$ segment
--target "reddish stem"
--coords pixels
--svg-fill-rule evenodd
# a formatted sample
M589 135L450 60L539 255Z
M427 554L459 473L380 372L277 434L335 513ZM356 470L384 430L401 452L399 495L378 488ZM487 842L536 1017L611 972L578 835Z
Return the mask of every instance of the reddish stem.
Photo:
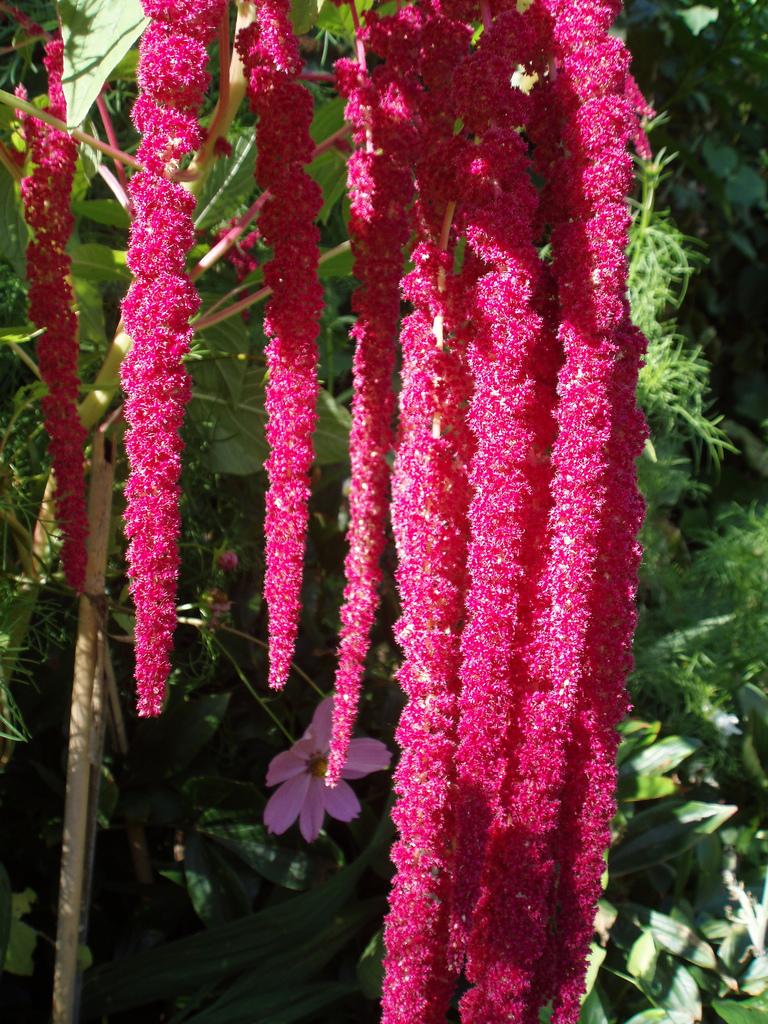
M323 82L334 83L336 79L335 74L330 72L324 72L305 70L298 76L303 80L313 82Z
M109 144L116 150L120 148L108 108L102 94L97 97L96 104ZM123 166L120 160L113 157L118 178L124 192L127 196L128 190L128 183Z
M51 40L51 35L45 30L21 11L13 6L0 0L0 11L8 15L8 17L15 21L26 31L32 35L43 38L47 40Z

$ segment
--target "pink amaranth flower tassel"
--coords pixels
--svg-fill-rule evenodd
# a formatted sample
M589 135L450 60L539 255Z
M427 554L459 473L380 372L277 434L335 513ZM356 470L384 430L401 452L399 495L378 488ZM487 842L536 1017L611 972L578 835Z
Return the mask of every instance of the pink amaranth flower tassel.
M264 268L265 283L273 290L263 322L270 340L266 353L269 378L266 393L269 489L266 497L264 590L269 620L269 686L278 689L284 685L289 672L297 635L310 489L308 475L313 460L312 435L315 426L318 389L316 340L323 293L317 276L319 232L314 222L322 205L322 192L304 169L315 148L309 131L312 118L312 96L296 78L302 68L298 45L291 26L288 0L258 0L256 21L239 32L236 43L248 76L248 94L252 110L258 116L256 180L271 195L260 216L261 235L274 254Z
M120 372L126 398L124 409L129 428L125 441L130 466L125 517L130 586L136 610L135 634L137 705L139 716L154 716L162 711L176 619L175 598L178 572L179 496L182 444L179 433L190 392L189 378L182 363L191 335L189 320L199 307L199 299L185 269L185 257L195 240L193 223L194 197L170 178L183 158L203 142L196 116L208 82L206 48L226 12L227 0L143 0L143 8L151 20L141 42L137 76L140 92L131 116L142 137L137 156L144 169L134 176L129 187L136 216L131 230L128 261L135 278L123 303L124 323L133 344Z
M529 638L546 548L546 523L551 503L549 451L554 439L555 382L560 356L546 299L548 282L534 242L538 195L530 179L527 145L516 129L526 124L532 97L512 85L499 68L519 68L542 74L547 65L538 45L538 24L532 13L520 14L514 9L502 12L486 27L475 50L454 78L459 113L477 141L468 153L461 180L462 227L480 266L474 297L473 334L467 353L474 387L467 418L477 443L469 475L474 490L469 513L467 620L463 626L458 761L456 884L451 926L452 956L461 964L483 875L487 838L495 820L505 813L500 797L504 773L521 724L515 720L524 694L530 684L522 651ZM472 981L474 964L470 961L467 974Z
M301 835L309 843L318 837L326 813L338 821L349 822L360 813L360 803L346 779L358 779L373 772L388 769L392 754L382 742L368 737L354 739L350 742L338 785L328 788L325 779L328 767L333 701L329 696L318 705L309 726L300 739L289 750L279 754L270 762L266 781L268 786L278 786L264 809L264 821L270 833L283 834L298 818Z
M634 396L643 341L629 325L626 295L627 192L631 183L631 161L626 149L634 121L624 94L628 59L621 42L607 34L619 4L595 1L575 6L567 0L542 0L553 21L553 70L529 130L548 181L544 209L552 232L553 266L562 318L560 337L566 358L558 379L557 439L553 449L554 479L548 563L540 591L549 611L541 619L528 656L536 685L524 699L520 719L528 724L512 754L502 793L509 817L494 830L488 852L488 874L497 880L485 887L477 907L470 944L475 986L461 1001L464 1024L491 1024L503 1018L534 1024L541 1006L553 999L555 1024L576 1024L613 801L615 725L628 706L624 688L634 619L633 601L637 560L636 534L643 514L633 467L645 436ZM532 919L541 941L530 947Z
M434 6L416 10L404 8L390 26L388 43L393 46L395 29L403 30L403 44L412 45L417 35L416 16L423 18L415 67L421 72L416 175L419 197L415 209L417 244L412 254L413 270L404 280L404 294L414 307L401 328L402 357L399 434L393 478L392 518L399 559L397 579L403 610L395 631L404 656L398 677L407 698L396 734L402 753L395 775L396 804L392 814L399 833L391 855L396 867L384 930L386 952L382 1004L382 1024L440 1024L444 1019L457 977L448 960L448 925L453 886L454 796L460 653L460 627L464 612L468 492L467 467L473 446L464 411L470 393L466 364L467 297L471 294L472 259L467 260L460 274L455 274L451 227L458 187L456 168L465 143L454 138L455 113L451 106L450 75L468 50L471 28L442 16Z
M332 787L339 780L356 717L366 652L378 602L378 587L381 578L380 559L385 545L389 482L387 456L394 444L392 425L394 398L392 384L400 310L400 280L403 268L402 249L408 238L407 210L413 186L408 166L409 151L414 139L409 97L400 80L381 65L370 77L355 62L341 61L336 64L340 91L348 97L346 116L353 126L357 148L348 161L348 184L351 208L349 229L354 257L354 274L360 284L351 301L358 318L351 332L356 342L353 370L352 426L350 438L351 481L349 498L350 518L342 624L335 687L334 720L327 780Z
M35 234L27 248L27 275L29 282L29 318L44 332L35 345L39 366L47 391L41 403L56 484L55 498L56 512L63 534L61 557L66 581L79 592L85 584L87 523L83 450L86 434L78 416L78 322L73 308L74 296L69 280L71 260L65 249L74 225L70 202L77 156L76 144L70 135L22 113L21 120L34 168L21 184L25 218ZM62 89L63 41L58 37L46 42L44 63L49 81L49 113L66 121L66 105Z

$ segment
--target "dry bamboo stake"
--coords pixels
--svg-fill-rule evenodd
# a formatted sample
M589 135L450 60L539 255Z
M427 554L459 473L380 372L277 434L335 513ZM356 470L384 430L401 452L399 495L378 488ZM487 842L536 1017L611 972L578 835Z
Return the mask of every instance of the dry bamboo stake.
M93 686L99 663L99 647L102 642L106 604L104 593L114 470L112 443L100 428L94 435L88 510L89 520L88 556L86 570L85 590L80 600L71 708L68 756L53 994L52 1024L74 1024L79 979L78 952L86 855L91 767L90 756Z

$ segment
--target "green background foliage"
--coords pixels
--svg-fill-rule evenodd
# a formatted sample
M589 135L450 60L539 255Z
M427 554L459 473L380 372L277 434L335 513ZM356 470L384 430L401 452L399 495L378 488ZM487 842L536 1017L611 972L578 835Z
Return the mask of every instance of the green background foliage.
M630 280L634 317L650 340L639 389L652 434L638 467L647 503L632 716L623 726L618 812L582 1016L583 1024L751 1024L768 1019L768 956L765 951L768 775L768 412L768 262L767 231L768 6L756 0L693 4L672 0L629 0L619 27L635 55L635 77L659 114L651 129L655 160L638 164ZM126 755L109 736L101 778L90 932L83 950L82 1020L164 1020L178 1024L374 1022L381 975L381 922L390 870L389 780L382 772L356 784L364 811L350 826L332 822L309 847L294 830L277 840L262 825L267 762L303 730L320 696L331 689L342 585L351 358L349 254L324 263L325 310L320 337L322 391L302 622L295 671L283 696L267 692L262 574L264 340L258 311L198 333L188 363L195 385L186 428L180 616L170 707L157 722L136 722L131 711L131 625L119 515L126 463L120 458L108 577L110 646L129 743ZM10 343L32 353L23 279L25 233L13 179L0 167L0 501L3 565L0 581L0 710L2 843L0 847L0 1016L23 1024L38 1024L48 1017L75 606L56 569L54 538L41 581L24 585L12 520L32 528L48 473L37 383ZM92 381L115 330L126 282L127 217L96 173L97 153L82 152L74 198L73 278L80 311L83 381ZM135 90L131 28L115 31L104 0L75 0L61 7L70 58L71 120L98 134L90 107L107 76L106 99L123 148L136 147L128 115ZM233 155L217 161L198 198L199 258L221 227L254 200L252 121L243 111L232 134ZM369 662L361 730L390 744L402 700L392 678L399 657L390 632L398 607L389 575ZM327 2L293 7L309 67L324 71L350 46L351 16ZM329 250L347 238L344 155L332 149L311 166L324 192L322 247ZM6 90L23 79L33 99L44 91L39 47L4 22L0 45L18 44L0 72ZM323 141L342 124L343 106L328 87L315 85L315 141ZM238 286L231 268L221 262L202 278L203 313ZM24 9L49 29L55 25L52 6L31 1ZM12 114L0 108L0 134L11 148L18 142ZM238 570L226 575L216 562L224 549L238 552ZM94 27L84 46L74 30L85 16ZM126 27L138 13L135 3L120 5ZM259 287L259 270L243 284Z

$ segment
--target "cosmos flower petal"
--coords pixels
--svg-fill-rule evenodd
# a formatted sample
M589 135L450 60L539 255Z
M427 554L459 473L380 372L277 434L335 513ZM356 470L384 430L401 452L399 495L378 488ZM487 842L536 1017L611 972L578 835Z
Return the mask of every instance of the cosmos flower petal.
M304 801L301 809L299 825L302 836L308 843L316 839L321 829L325 813L325 794L326 788L322 779L317 777L307 776L309 783Z
M310 725L303 736L312 740L317 750L327 753L329 748L333 711L333 697L326 697L317 707L313 715Z
M343 781L339 781L334 788L324 787L324 797L325 809L331 817L344 822L349 822L360 814L361 806L359 800L349 785Z
M302 810L308 793L311 778L308 773L303 773L288 780L278 787L268 801L264 811L264 822L270 832L280 835L286 831L296 819Z
M342 771L342 777L348 779L357 779L373 772L387 769L390 764L392 755L386 745L380 741L372 738L357 738L352 740L349 745L349 754L345 765Z
M298 775L307 770L307 759L299 755L296 751L296 744L290 750L282 752L271 760L268 769L266 782L267 786L274 786Z

